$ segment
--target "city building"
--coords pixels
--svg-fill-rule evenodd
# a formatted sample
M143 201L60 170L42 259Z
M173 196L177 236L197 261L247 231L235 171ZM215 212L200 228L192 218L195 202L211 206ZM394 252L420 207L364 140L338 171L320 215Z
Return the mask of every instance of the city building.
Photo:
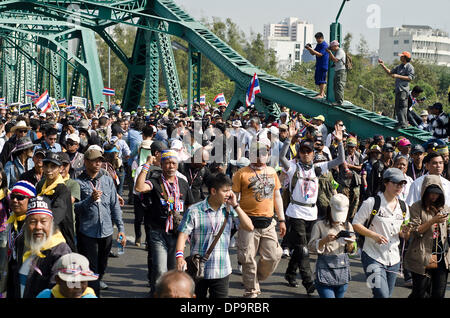
M408 51L412 53L413 60L420 60L424 62L440 65L444 65L450 67L450 39L448 33L438 29L434 29L430 26L412 25L403 25L400 27L380 28L379 54L381 59L388 63L397 62L399 59L398 54L404 51Z
M313 44L314 38L313 24L306 22L294 17L289 17L277 24L268 24L264 25L264 39L265 49L271 49L275 51L278 67L280 74L284 74L290 70L296 63L302 63L304 51L304 46L308 43Z

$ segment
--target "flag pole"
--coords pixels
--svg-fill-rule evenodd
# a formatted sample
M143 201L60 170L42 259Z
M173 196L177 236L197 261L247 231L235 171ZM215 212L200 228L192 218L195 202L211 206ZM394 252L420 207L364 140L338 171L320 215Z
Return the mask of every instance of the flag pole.
M108 45L108 88L111 88L110 80L111 74L110 72L111 60L110 48ZM110 100L111 96L109 94L108 97L108 110L110 109L111 105Z

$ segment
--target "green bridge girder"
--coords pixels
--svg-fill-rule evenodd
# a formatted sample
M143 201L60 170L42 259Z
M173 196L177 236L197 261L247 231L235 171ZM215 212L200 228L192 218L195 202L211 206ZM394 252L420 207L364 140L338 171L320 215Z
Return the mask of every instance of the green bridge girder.
M81 27L88 28L96 32L118 23L130 25L162 35L157 42L167 55L160 56L165 82L171 89L168 98L171 105L177 105L176 97L179 86L176 77L176 68L169 72L171 60L170 53L170 41L166 41L169 35L175 35L187 41L192 49L212 61L227 76L235 83L235 92L226 111L225 118L235 106L244 104L245 92L253 74L258 74L262 93L257 95L255 105L257 109L269 113L279 105L284 105L296 111L312 116L323 114L329 123L343 118L349 131L357 133L360 137L368 137L378 133L393 136L404 135L414 142L422 142L430 138L430 134L414 128L398 130L393 129L396 121L376 114L347 102L343 106L333 107L328 101L312 99L317 93L268 74L260 70L242 57L203 25L188 15L171 0L90 1L84 0L30 0L26 1L11 0L0 2L0 13L18 10L32 14L39 14L56 21L75 20ZM131 65L127 65L123 55L121 61L136 73L142 74L148 79L155 70L155 66L139 65L142 70L136 71ZM144 52L145 62L150 60L148 45L140 45L139 56ZM148 94L152 83L145 88ZM193 96L192 85L188 94ZM129 102L129 107L135 107L134 103ZM192 79L195 71L190 69ZM125 95L132 86L131 81ZM114 53L121 54L117 48ZM135 91L142 91L142 86ZM146 99L150 104L150 97Z

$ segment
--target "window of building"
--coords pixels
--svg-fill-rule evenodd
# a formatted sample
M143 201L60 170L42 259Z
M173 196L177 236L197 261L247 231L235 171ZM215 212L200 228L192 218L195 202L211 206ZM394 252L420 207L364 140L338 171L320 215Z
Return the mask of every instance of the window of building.
M409 40L404 40L404 44L409 44Z
M296 44L295 47L296 49L300 49L300 44Z
M400 44L399 43L399 41L398 40L394 40L394 45Z
M394 56L398 56L398 52L394 52L393 54Z
M298 61L300 60L300 51L296 51L295 54L295 60Z

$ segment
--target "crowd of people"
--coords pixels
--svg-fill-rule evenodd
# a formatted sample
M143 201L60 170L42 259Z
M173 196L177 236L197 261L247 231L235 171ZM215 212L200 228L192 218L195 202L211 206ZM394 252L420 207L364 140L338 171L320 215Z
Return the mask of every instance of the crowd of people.
M242 273L243 298L257 298L261 293L260 283L273 274L282 258L290 258L284 277L291 288L298 288L298 274L308 295L317 291L320 297L344 297L351 278L349 258L360 258L374 297L391 297L397 277L403 276L405 286L412 287L411 297L444 297L450 260L448 252L449 234L448 216L450 195L448 137L435 127L435 136L424 144L412 144L407 138L376 135L365 140L345 128L345 119L330 124L323 115L308 118L283 106L279 119L259 113L255 108L238 108L224 121L225 107L194 104L190 115L184 106L173 110L156 106L151 110L140 108L132 112L98 109L40 113L33 111L23 114L0 108L0 180L0 291L3 297L20 298L100 297L100 291L108 287L102 279L107 269L108 257L113 256L112 246L117 240L125 247L127 240L121 211L126 203L134 206L134 244L147 250L147 278L153 297L189 295L201 298L224 298L228 296L229 280L232 270L229 249L236 244L239 269ZM194 255L200 255L203 272L200 277L184 275L192 272ZM441 115L433 104L428 120L432 122ZM173 286L164 286L165 282L184 285L188 290L184 293ZM318 255L314 267L310 266L310 255Z

